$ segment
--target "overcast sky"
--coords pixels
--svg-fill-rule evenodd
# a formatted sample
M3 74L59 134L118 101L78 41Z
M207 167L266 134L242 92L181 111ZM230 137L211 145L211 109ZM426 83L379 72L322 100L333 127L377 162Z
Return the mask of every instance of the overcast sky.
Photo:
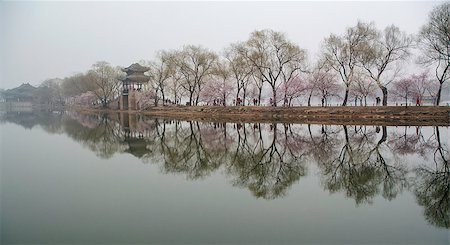
M156 51L162 49L177 49L186 44L199 44L218 52L231 43L247 39L251 31L269 28L286 33L289 39L308 51L311 58L316 56L323 39L331 33L341 33L348 27L356 24L357 20L374 21L379 29L394 23L408 33L416 33L426 21L429 11L440 2L132 2L0 2L0 88L11 88L27 82L35 85L48 78L64 77L88 70L93 63L102 60L108 61L113 65L126 66L144 59L149 60L153 58Z

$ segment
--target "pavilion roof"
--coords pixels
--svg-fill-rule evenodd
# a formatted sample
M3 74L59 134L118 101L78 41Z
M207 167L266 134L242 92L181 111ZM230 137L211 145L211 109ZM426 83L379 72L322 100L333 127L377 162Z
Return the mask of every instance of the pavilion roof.
M35 94L39 89L33 86L28 83L24 83L18 87L6 90L2 92L3 97L8 98L21 98L28 97L30 98L34 96Z
M121 79L123 81L127 81L127 80L131 82L135 82L146 83L150 80L150 77L146 75L142 74L131 74L126 76Z
M135 63L129 66L129 67L121 69L125 72L142 72L142 73L147 71L151 68L147 67L145 67L137 63Z

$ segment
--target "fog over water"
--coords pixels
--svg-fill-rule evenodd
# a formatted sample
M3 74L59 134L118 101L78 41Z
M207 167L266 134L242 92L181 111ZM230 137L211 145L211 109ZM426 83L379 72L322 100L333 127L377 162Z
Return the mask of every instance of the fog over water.
M422 25L426 23L427 16L431 9L441 2L243 2L94 2L7 2L1 1L0 9L0 88L11 88L27 82L36 85L47 78L64 77L88 70L93 63L103 59L114 65L125 66L144 59L149 60L153 58L155 51L162 49L176 49L185 44L199 44L218 52L231 43L247 39L250 33L255 30L268 28L287 33L288 38L303 48L308 50L311 58L315 58L323 39L331 33L342 33L346 27L355 25L357 20L374 21L379 30L393 23L408 33L417 33Z

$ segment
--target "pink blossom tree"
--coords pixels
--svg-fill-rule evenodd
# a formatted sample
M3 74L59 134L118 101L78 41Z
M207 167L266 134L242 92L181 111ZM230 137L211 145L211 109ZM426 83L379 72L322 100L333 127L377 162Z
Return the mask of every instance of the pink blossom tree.
M322 107L328 105L328 100L332 97L339 97L338 95L340 87L334 75L328 71L321 69L316 69L309 77L308 81L306 85L306 90L308 94L308 106L311 106L311 99L313 96L317 96L320 98Z
M321 99L321 105L322 107L327 106L330 98L335 97L339 97L339 93L341 89L341 88L338 83L334 76L330 75L328 75L323 78L325 79L318 80L317 87L318 94Z
M424 96L429 96L433 97L436 96L439 88L438 84L433 82L428 76L428 74L426 71L416 75L417 74L412 74L408 79L412 80L413 90L414 95L420 104Z
M143 91L130 91L130 93L135 93L135 95L134 95L136 99L137 108L141 110L144 110L154 105L155 103L155 99L157 96L154 90L145 90Z
M72 100L73 105L84 107L94 107L97 103L98 99L97 95L93 92L91 91L89 91L73 97L72 96L71 102Z
M364 100L364 105L367 106L367 97L375 95L376 83L371 79L364 76L359 76L361 77L356 78L354 83L350 86L350 97L353 97L355 100L355 105L356 107L357 103L358 98L360 101L360 105L362 105Z
M408 99L410 99L415 95L414 86L413 88L414 83L412 79L410 78L403 78L405 79L398 80L394 82L393 87L393 92L398 98L403 99L404 99L405 103L406 108L408 104Z
M297 75L297 76L294 77L284 82L277 88L277 92L280 96L280 100L277 102L283 101L283 106L292 106L292 101L295 99L300 97L307 89L308 88L306 82Z
M212 79L207 81L205 85L201 91L200 92L200 97L202 101L207 103L208 104L221 104L226 107L226 102L227 100L231 95L233 91L233 87L227 79Z

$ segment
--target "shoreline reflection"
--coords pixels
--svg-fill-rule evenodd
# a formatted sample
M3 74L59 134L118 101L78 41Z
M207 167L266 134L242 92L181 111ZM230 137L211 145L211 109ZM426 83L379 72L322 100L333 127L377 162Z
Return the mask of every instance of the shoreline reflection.
M446 136L442 136L442 132L448 132L448 127L374 126L325 125L312 125L269 123L226 123L170 120L123 113L111 114L83 114L72 112L59 113L31 112L24 113L8 112L0 115L0 123L10 122L31 129L38 126L50 134L64 134L93 152L100 158L109 159L115 155L128 153L148 164L157 164L163 173L173 173L185 175L190 180L202 179L221 169L230 177L232 186L247 189L256 197L267 199L281 198L289 194L289 189L302 178L308 175L308 169L313 165L317 168L322 187L330 193L342 193L346 198L354 200L356 205L370 205L376 197L380 196L387 200L393 200L404 191L412 191L418 204L423 208L424 217L431 225L448 229L450 225L450 184L449 147Z

